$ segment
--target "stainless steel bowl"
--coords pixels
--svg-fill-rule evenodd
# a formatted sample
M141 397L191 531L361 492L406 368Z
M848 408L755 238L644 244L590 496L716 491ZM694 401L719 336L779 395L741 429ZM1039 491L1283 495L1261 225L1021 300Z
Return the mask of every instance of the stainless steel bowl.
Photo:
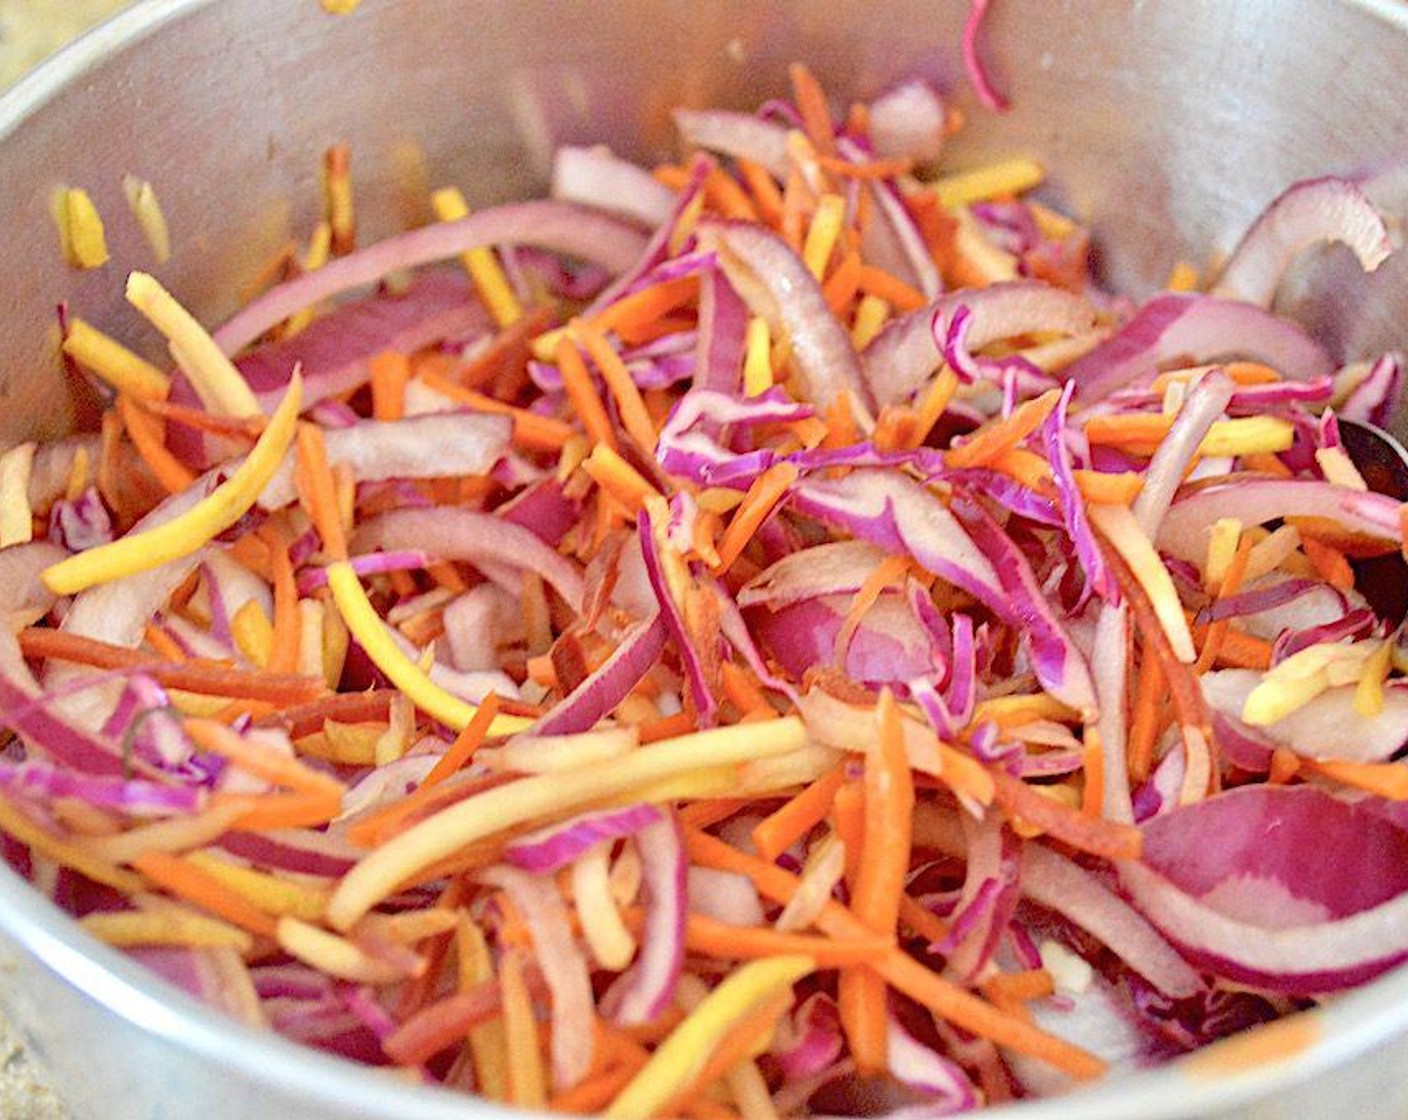
M320 152L335 139L351 141L362 235L368 240L426 218L426 187L457 180L476 206L535 192L556 143L602 141L646 159L671 151L668 109L677 104L749 106L784 89L787 62L805 59L837 95L867 97L901 76L924 74L955 93L970 123L949 157L954 166L1017 153L1039 156L1052 171L1049 194L1095 225L1106 277L1133 295L1154 289L1175 262L1227 250L1261 206L1294 179L1330 171L1371 175L1390 207L1408 148L1408 100L1396 95L1408 66L1408 7L1390 0L1202 0L998 0L986 29L986 51L1015 108L999 120L975 105L963 81L957 46L967 5L959 0L757 3L716 0L367 0L352 17L328 18L313 0L147 0L69 49L0 99L0 194L7 216L6 311L0 322L0 442L65 432L82 413L55 360L54 304L60 299L138 347L157 351L121 298L124 271L154 265L121 196L125 172L151 179L170 221L176 253L160 278L209 322L225 317L260 263L315 216ZM91 939L6 869L0 867L0 1003L79 1118L296 1116L305 1119L447 1120L496 1112L492 1107L342 1063L224 1021ZM1283 1061L1192 1060L1062 1099L988 1114L1019 1119L1408 1116L1408 971L1401 970L1319 1011L1307 1045ZM1333 250L1302 270L1289 302L1349 357L1408 338L1408 260L1398 256L1366 282ZM86 186L107 219L113 262L81 276L61 264L46 201L57 183Z

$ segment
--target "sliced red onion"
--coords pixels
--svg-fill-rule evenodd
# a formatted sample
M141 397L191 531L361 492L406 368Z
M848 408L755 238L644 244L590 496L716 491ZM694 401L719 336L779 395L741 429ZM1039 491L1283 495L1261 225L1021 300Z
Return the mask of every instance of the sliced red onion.
M552 476L530 486L495 510L495 515L504 521L527 529L548 545L555 548L569 529L579 522L582 508L578 502L565 496L560 483Z
M886 1054L889 1073L899 1081L924 1094L928 1099L916 1114L931 1117L943 1116L976 1108L980 1103L980 1093L959 1065L919 1042L903 1028L892 1014L887 1020L886 1037Z
M1184 401L1168 434L1161 442L1145 473L1144 484L1132 507L1136 519L1146 535L1153 539L1200 445L1215 421L1220 418L1230 402L1235 388L1231 380L1216 370L1201 379Z
M662 812L653 805L643 803L626 807L585 814L523 836L511 842L505 849L505 859L516 867L535 874L550 874L574 862L597 844L637 833L646 827L662 820Z
M935 324L942 319L944 336L948 325L960 307L967 308L972 320L966 325L966 349L975 352L996 342L1031 332L1055 332L1072 335L1089 331L1095 323L1095 309L1083 297L1033 280L996 284L988 288L951 293L918 310L896 318L862 352L863 376L877 407L905 402L929 380L944 358L935 339Z
M32 541L0 550L0 599L3 603L7 631L11 633L31 624L46 615L58 599L42 582L39 575L45 568L64 559L67 554L65 550L50 542Z
M1248 590L1217 599L1199 612L1196 621L1200 624L1234 618L1255 618L1260 624L1253 632L1260 636L1273 638L1283 629L1319 624L1340 619L1350 607L1347 597L1336 589L1316 579L1291 577L1287 579L1271 579L1259 581ZM1311 606L1312 617L1303 622L1286 621L1284 613L1275 609L1311 596L1319 600ZM1257 618L1275 612L1276 617L1272 619ZM1323 611L1328 617L1317 617Z
M257 866L332 879L341 878L365 853L332 834L310 829L295 829L258 832L227 832L218 841L221 848Z
M936 663L930 635L900 595L882 595L857 627L848 644L841 667L852 680L871 685L897 685L932 672ZM837 662L837 642L851 601L848 596L820 596L776 608L754 608L748 612L754 634L764 649L797 680L801 680L808 669Z
M485 476L508 451L513 428L509 417L467 412L447 412L418 416L392 422L364 420L351 427L325 432L325 442L329 464L349 467L356 482L400 478L419 479L446 476ZM262 508L275 510L296 500L291 454L271 479L260 498Z
M195 949L167 947L141 946L127 949L126 953L152 972L204 1003L251 1027L265 1028L269 1025L260 1007L260 993L254 989L249 972L237 950L230 947Z
M1271 662L1273 667L1299 651L1315 644L1340 642L1365 637L1380 624L1376 614L1368 608L1358 608L1350 611L1340 618L1330 622L1300 630L1285 630L1278 635L1273 644Z
M367 553L352 557L349 562L355 572L364 577L393 572L416 571L422 570L436 562L436 558L427 552L412 549ZM305 596L327 585L326 568L311 567L298 571L297 586L300 595Z
M1408 834L1375 814L1315 788L1259 785L1238 788L1159 816L1144 825L1143 857L1120 866L1121 882L1142 911L1195 962L1229 979L1299 996L1331 992L1368 980L1408 957Z
M779 236L755 224L710 220L699 222L697 233L701 246L714 251L725 274L752 311L766 319L775 337L785 337L790 341L793 365L803 398L825 413L842 393L846 393L857 422L867 431L874 425L869 410L869 396L858 360L847 331L829 311L820 285L797 254Z
M164 816L189 814L197 811L203 803L206 791L196 787L159 784L150 781L79 774L33 758L20 764L0 762L0 784L10 795L44 801L56 798L74 798L96 807L109 809L135 816Z
M1127 726L1125 708L1129 682L1128 654L1130 638L1127 603L1101 605L1092 647L1090 661L1100 713L1097 724L1101 745L1102 771L1102 815L1105 819L1123 823L1132 823L1133 815L1127 756Z
M661 616L657 613L633 625L623 634L615 651L585 680L550 711L534 724L530 731L533 735L570 734L588 730L609 714L659 660L666 641L667 629Z
M761 166L780 181L785 181L788 173L787 128L750 114L724 110L697 110L680 108L673 111L673 119L685 144L734 158L744 158Z
M573 936L568 910L551 879L538 878L506 866L496 865L479 872L480 879L505 891L527 925L533 942L534 956L551 997L552 1027L549 1046L553 1088L560 1091L578 1084L591 1069L595 1047L595 999L586 958Z
M737 396L745 351L748 314L747 305L717 270L701 277L693 382L696 389L717 391L731 397Z
M987 108L998 113L1006 112L1009 107L1007 100L993 85L978 52L978 40L990 0L970 0L970 7L962 38L962 52L966 73L980 102Z
M673 813L639 831L636 843L642 862L643 884L647 899L646 917L638 959L622 979L612 1017L617 1024L628 1025L651 1022L671 1005L684 960L685 940L684 932L688 906L687 869L682 830Z
M823 1072L840 1057L844 1044L837 1005L831 997L822 993L816 993L806 999L792 1012L780 1021L769 1052L777 1062L787 1084L804 1081Z
M356 531L350 544L356 551L423 549L446 560L498 564L536 573L574 610L580 609L583 593L582 577L574 565L527 529L499 517L462 508L437 507L429 510L395 510L367 521Z
M1349 532L1396 548L1400 542L1399 502L1383 495L1339 487L1322 481L1302 479L1235 478L1223 483L1206 486L1175 501L1162 522L1157 541L1159 548L1183 560L1201 564L1206 557L1209 533L1218 519L1235 517L1245 525L1263 524L1281 517L1320 517L1337 523Z
M949 936L938 948L948 956L948 967L966 982L970 982L991 964L1000 939L1014 913L1020 894L1017 888L1022 872L1022 847L998 814L988 814L981 821L962 815L960 821L966 835L967 867L964 884L954 914Z
M1341 242L1352 250L1366 272L1374 272L1392 252L1394 247L1382 216L1357 185L1346 179L1327 177L1296 182L1270 203L1240 241L1210 293L1217 297L1245 301L1269 308L1281 280L1296 255L1313 244L1330 241Z
M1089 405L1171 364L1204 364L1231 357L1249 358L1268 364L1295 380L1310 380L1332 374L1335 365L1324 350L1293 323L1251 304L1188 293L1164 293L1149 300L1117 333L1066 369L1063 376L1077 384L1080 403Z
M518 602L511 594L494 584L484 583L458 596L443 608L442 617L451 661L458 670L469 672L494 670L499 666L498 642L511 641L523 634Z
M775 610L784 606L821 596L852 594L858 591L875 569L888 556L884 550L863 540L851 540L824 543L786 556L748 581L738 592L736 600L740 608L763 605Z
M675 203L675 194L658 181L645 169L615 155L603 146L583 147L563 145L555 151L551 180L551 196L558 201L583 205L610 212L653 229L669 219Z
M90 487L73 500L63 499L55 502L50 509L47 538L51 542L74 552L81 551L108 543L113 539L112 520L95 487Z
M653 520L647 511L643 509L637 514L638 534L645 571L660 617L674 643L700 726L712 727L718 709L705 668L706 653L698 650L665 575Z
M1374 362L1368 373L1347 396L1339 411L1344 418L1385 427L1391 422L1400 396L1403 360L1398 352L1388 352Z
M871 101L869 119L869 137L876 156L882 160L908 159L920 164L935 162L941 155L946 135L946 114L942 99L932 85L919 78L902 83Z
M343 257L267 292L233 317L213 335L225 354L235 353L290 316L321 301L378 282L390 273L446 260L472 249L508 244L532 245L596 263L620 273L638 259L646 241L634 228L588 209L550 201L529 201L482 210L458 221L433 224L398 235Z
M1066 531L1074 546L1076 555L1088 581L1088 587L1108 603L1119 602L1118 587L1106 564L1103 551L1096 539L1085 512L1085 500L1076 481L1072 457L1068 442L1066 419L1075 384L1068 382L1062 391L1061 398L1043 425L1043 440L1062 508Z
M1408 743L1408 685L1389 683L1384 688L1384 708L1375 716L1362 716L1354 709L1354 686L1341 686L1325 690L1281 720L1256 729L1259 735L1304 757L1376 763L1389 759ZM1245 699L1263 678L1256 670L1228 669L1204 674L1200 681L1208 704L1230 720L1239 720Z
M773 389L747 400L716 390L692 389L679 398L661 429L656 449L658 463L666 473L705 485L726 485L745 490L753 477L773 464L774 457L771 451L739 452L731 446L733 435L763 425L809 419L816 411L808 404L794 402L782 389ZM720 442L720 438L731 440L729 447Z

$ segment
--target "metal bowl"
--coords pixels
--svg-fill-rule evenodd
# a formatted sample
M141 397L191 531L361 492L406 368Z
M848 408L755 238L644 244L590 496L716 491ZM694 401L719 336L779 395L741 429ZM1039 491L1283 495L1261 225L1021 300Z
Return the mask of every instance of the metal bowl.
M1373 186L1390 205L1408 133L1408 100L1391 98L1408 68L1408 7L1385 0L1236 0L1001 0L990 15L985 50L1014 111L997 119L974 103L963 80L957 44L967 6L959 0L757 3L716 0L416 0L367 0L352 17L330 18L309 0L147 0L73 46L0 99L0 195L9 218L5 254L7 309L0 323L0 442L64 433L93 405L75 397L56 360L53 307L59 300L152 354L156 340L122 304L122 275L154 264L121 196L125 172L152 180L170 222L176 254L158 275L208 322L224 318L261 262L315 217L320 152L339 138L352 144L361 233L367 240L426 219L427 187L457 181L476 207L537 191L556 143L602 141L647 160L672 151L668 109L677 104L750 106L785 89L787 62L805 59L836 95L868 97L899 77L924 74L954 93L969 122L948 158L954 167L1006 155L1038 155L1051 170L1049 196L1094 224L1107 279L1136 296L1156 288L1176 261L1227 251L1258 209L1292 180L1331 171L1377 176ZM78 1118L298 1116L304 1120L447 1120L497 1112L492 1106L349 1065L223 1020L89 937L4 867L0 867L0 1003ZM1287 1058L1260 1058L1236 1041L1182 1062L1057 1100L988 1112L992 1119L1408 1116L1408 971L1401 970L1316 1012L1301 1048ZM1408 264L1400 255L1366 282L1333 250L1301 270L1289 302L1349 357L1404 341ZM61 264L47 206L59 183L86 187L107 219L113 263L80 275Z

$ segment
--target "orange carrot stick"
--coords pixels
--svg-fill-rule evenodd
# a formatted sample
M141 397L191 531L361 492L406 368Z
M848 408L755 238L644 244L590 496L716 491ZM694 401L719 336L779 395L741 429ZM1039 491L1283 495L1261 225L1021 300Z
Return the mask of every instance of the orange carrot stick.
M422 781L418 789L423 790L434 787L464 766L483 742L500 706L499 697L494 693L489 693L480 704L474 716Z
M588 436L598 444L603 444L614 451L620 451L611 420L576 344L565 335L557 345L554 356L566 393L574 411L581 421Z
M475 410L512 417L514 427L513 441L527 450L558 451L576 434L572 426L566 422L510 405L475 390L465 388L439 373L427 370L420 373L420 380L427 386L447 397Z
M718 546L720 561L719 572L727 571L800 475L795 465L784 461L771 467L756 479L735 512Z
M623 337L634 336L676 308L696 297L698 292L698 278L692 275L671 279L631 293L610 304L593 318L593 325L604 334L613 331Z
M825 92L811 71L803 63L795 62L789 66L789 76L793 89L795 103L802 120L804 131L819 154L832 155L836 150L834 128Z
M1142 845L1142 833L1134 826L1086 816L1079 810L1046 796L1030 785L999 768L992 768L997 802L1009 816L1019 817L1054 837L1079 850L1114 860L1138 858Z
M134 446L159 483L170 493L176 493L189 487L195 480L195 474L167 450L164 440L163 425L159 419L143 411L125 394L119 394L117 403L122 422Z
M991 421L978 430L967 442L946 452L944 456L946 465L953 468L972 467L984 464L1015 448L1043 423L1059 399L1059 390L1051 390L1019 406L1005 419Z
M845 780L844 767L839 766L812 782L809 786L763 820L753 830L751 834L755 846L761 856L768 860L775 860L785 850L812 830L830 812L835 799Z
M295 480L301 502L318 532L325 552L335 560L345 560L348 554L337 485L328 461L322 429L314 423L300 423L297 436Z
M588 352L617 404L623 427L644 453L651 453L654 449L658 434L640 392L623 360L601 331L589 321L578 319L572 321L570 328Z
M368 363L372 401L373 418L382 421L396 421L405 416L405 394L411 371L408 356L395 351L384 351L373 356Z
M861 291L887 301L900 311L913 311L925 307L929 302L923 293L889 273L875 266L863 265L860 270L858 278L858 285Z
M257 908L214 876L180 857L157 851L150 851L130 861L133 867L169 893L185 899L259 936L275 938L276 922L273 917Z

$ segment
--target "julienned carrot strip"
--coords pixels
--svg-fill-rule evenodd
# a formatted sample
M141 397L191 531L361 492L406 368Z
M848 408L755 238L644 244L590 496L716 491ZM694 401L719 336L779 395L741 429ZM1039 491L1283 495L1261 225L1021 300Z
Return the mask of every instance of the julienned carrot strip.
M1089 1052L997 1008L932 971L898 947L890 951L874 970L893 986L959 1028L1016 1051L1037 1057L1083 1081L1098 1077L1105 1071L1105 1063ZM764 896L784 906L801 886L798 877L780 867L741 852L713 836L687 828L685 836L687 854L695 864L738 873L747 876ZM835 938L871 932L849 909L834 901L828 903L816 920L818 930Z
M297 436L295 480L300 499L320 536L323 550L336 560L345 560L347 556L347 543L335 478L329 464L322 429L314 423L299 423Z
M855 593L838 630L835 645L835 656L837 665L844 665L847 652L853 637L866 615L887 588L901 580L908 571L910 564L908 556L889 556L872 570Z
M273 622L268 671L293 674L298 668L301 625L298 594L293 567L286 544L278 538L271 541L269 550L273 577ZM266 536L275 537L272 532Z
M613 450L619 450L613 425L576 343L565 335L559 342L555 351L555 360L568 398L577 417L592 440Z
M610 304L593 318L592 323L601 333L615 332L622 337L632 336L698 295L698 276L688 275L667 280L631 293Z
M900 922L918 935L927 939L930 944L940 944L949 936L950 930L948 925L909 895L905 894L900 897Z
M1408 765L1403 762L1363 763L1340 760L1317 760L1301 758L1299 762L1301 770L1322 776L1347 786L1366 791L1392 801L1408 801Z
M571 425L563 421L510 405L472 389L467 389L438 373L427 370L420 373L420 379L428 387L457 402L476 410L512 417L514 427L513 441L528 450L559 451L576 433Z
M1157 658L1147 651L1141 660L1128 738L1127 752L1130 775L1137 782L1147 779L1152 769L1154 747L1162 729L1160 715L1163 710L1164 683L1162 669Z
M743 960L798 954L812 957L820 968L837 968L876 963L895 943L894 938L871 932L853 937L836 937L781 932L770 927L745 927L722 922L697 912L687 914L685 933L686 949L718 959ZM627 926L637 933L644 927L644 912L635 908L624 915Z
M751 198L727 172L720 168L714 168L705 179L704 191L707 202L721 215L726 218L754 223L758 222L758 215Z
M327 720L350 724L387 721L391 699L399 694L390 689L378 689L357 693L328 693L315 700L285 708L257 721L257 726L281 726L286 728L292 738L297 739L320 730Z
M593 479L600 487L633 513L637 513L644 508L647 500L653 497L663 501L663 495L642 475L613 448L604 443L598 443L587 458L581 464L582 471Z
M838 789L832 799L831 813L836 833L845 847L845 874L848 882L853 882L860 866L865 828L865 799L863 787L859 781L846 781Z
M395 421L403 418L405 414L405 394L411 371L409 358L404 354L394 351L383 351L373 356L368 363L372 401L373 418L380 421Z
M188 653L174 638L163 629L150 623L144 628L143 642L168 662L179 664L190 660Z
M1053 389L1018 406L1007 419L994 420L983 426L964 443L945 452L944 459L947 466L957 468L980 466L1013 450L1043 423L1059 400L1060 392Z
M793 89L795 103L802 120L804 131L819 154L832 155L836 151L834 128L825 92L809 68L798 61L789 65L789 76Z
M293 757L245 738L230 728L209 719L190 718L184 721L184 728L193 741L203 749L219 755L250 774L297 792L324 795L331 793L340 796L343 790L342 784L327 774L308 767Z
M483 742L492 723L499 710L500 703L497 694L489 693L481 703L475 715L422 781L418 789L423 790L434 787L464 766Z
M874 161L863 163L855 163L836 157L819 155L818 164L826 171L841 178L862 179L872 180L893 178L908 173L912 167L912 161L905 159Z
M718 546L720 561L719 572L727 571L788 491L799 475L798 467L786 461L774 465L758 477L750 487L743 501L736 510Z
M777 714L767 700L765 695L749 673L731 661L726 661L720 666L725 696L746 716L752 716L756 718L771 718Z
M1086 816L1078 810L1047 796L1034 787L995 766L991 771L995 781L996 801L1009 816L1018 817L1076 849L1114 860L1138 858L1142 847L1142 833L1134 826Z
M1272 643L1235 630L1230 629L1225 633L1218 655L1218 666L1265 670L1270 667L1272 656Z
M686 710L672 715L652 719L638 725L641 745L676 737L689 732L697 726L697 716Z
M330 789L322 792L302 792L255 795L220 794L210 804L237 806L242 810L229 826L234 830L253 831L315 827L328 823L341 813L342 803L340 791Z
M853 248L842 254L840 261L823 283L823 295L828 307L834 315L841 316L854 300L859 289L861 264L860 253Z
M1086 727L1085 736L1085 744L1081 756L1084 781L1082 792L1081 811L1087 816L1094 817L1101 816L1103 809L1104 783L1103 779L1104 757L1103 745L1097 728L1093 724Z
M1118 504L1130 506L1143 488L1144 477L1135 471L1107 472L1078 468L1073 473L1077 487L1086 501Z
M864 830L861 853L851 893L851 910L867 927L888 932L895 931L910 857L914 788L898 712L888 687L882 692L876 712L879 727L876 748L866 754L864 786ZM857 1070L864 1075L879 1073L887 1066L887 1013L884 981L872 971L850 970L840 976L838 991L840 1017Z
M1217 590L1217 599L1222 600L1236 593L1239 589L1245 575L1253 544L1247 534L1242 534L1237 546L1237 550L1228 566ZM1219 619L1209 624L1194 670L1199 674L1205 673L1215 664L1230 627L1230 619Z
M234 668L219 663L201 660L172 661L142 651L114 645L61 630L45 628L32 628L21 631L17 637L25 657L61 660L103 669L126 670L148 674L163 686L203 695L264 700L280 704L297 704L311 700L323 691L322 683L306 676Z
M926 306L928 301L923 293L889 273L874 266L862 265L858 277L858 287L864 293L881 298L903 312L914 311Z
M844 767L838 766L818 779L755 826L751 834L755 847L764 859L774 860L794 843L802 838L824 819L831 810L837 793L845 781Z
M604 334L588 321L577 319L570 324L569 331L579 339L589 354L616 402L623 427L642 451L648 454L654 450L658 434L640 392L623 360Z
M780 221L782 212L782 194L771 174L754 161L741 157L736 160L739 173L750 191L763 222L776 229Z
M119 414L132 443L159 483L171 494L187 489L195 480L195 474L171 454L165 447L163 425L159 419L143 411L125 394L120 394L117 401Z
M275 919L257 908L214 876L178 856L152 850L130 861L133 867L162 888L256 935L273 938L276 930Z
M1318 575L1332 586L1342 591L1353 590L1355 581L1354 573L1342 551L1311 536L1307 535L1302 538L1302 546L1308 559Z
M444 996L419 1010L388 1035L383 1045L386 1054L395 1063L408 1066L420 1065L447 1048L463 1041L466 1032L478 1024L498 1018L502 1007L498 980L488 980L468 989Z
M784 992L763 1002L737 1023L724 1040L718 1045L699 1070L657 1113L663 1116L672 1116L683 1110L694 1111L701 1100L707 1099L702 1091L721 1078L738 1063L750 1059L765 1047L780 1018L788 1009L792 1001L791 992ZM707 1120L716 1120L714 1116L693 1112ZM724 1120L726 1110L716 1119Z

